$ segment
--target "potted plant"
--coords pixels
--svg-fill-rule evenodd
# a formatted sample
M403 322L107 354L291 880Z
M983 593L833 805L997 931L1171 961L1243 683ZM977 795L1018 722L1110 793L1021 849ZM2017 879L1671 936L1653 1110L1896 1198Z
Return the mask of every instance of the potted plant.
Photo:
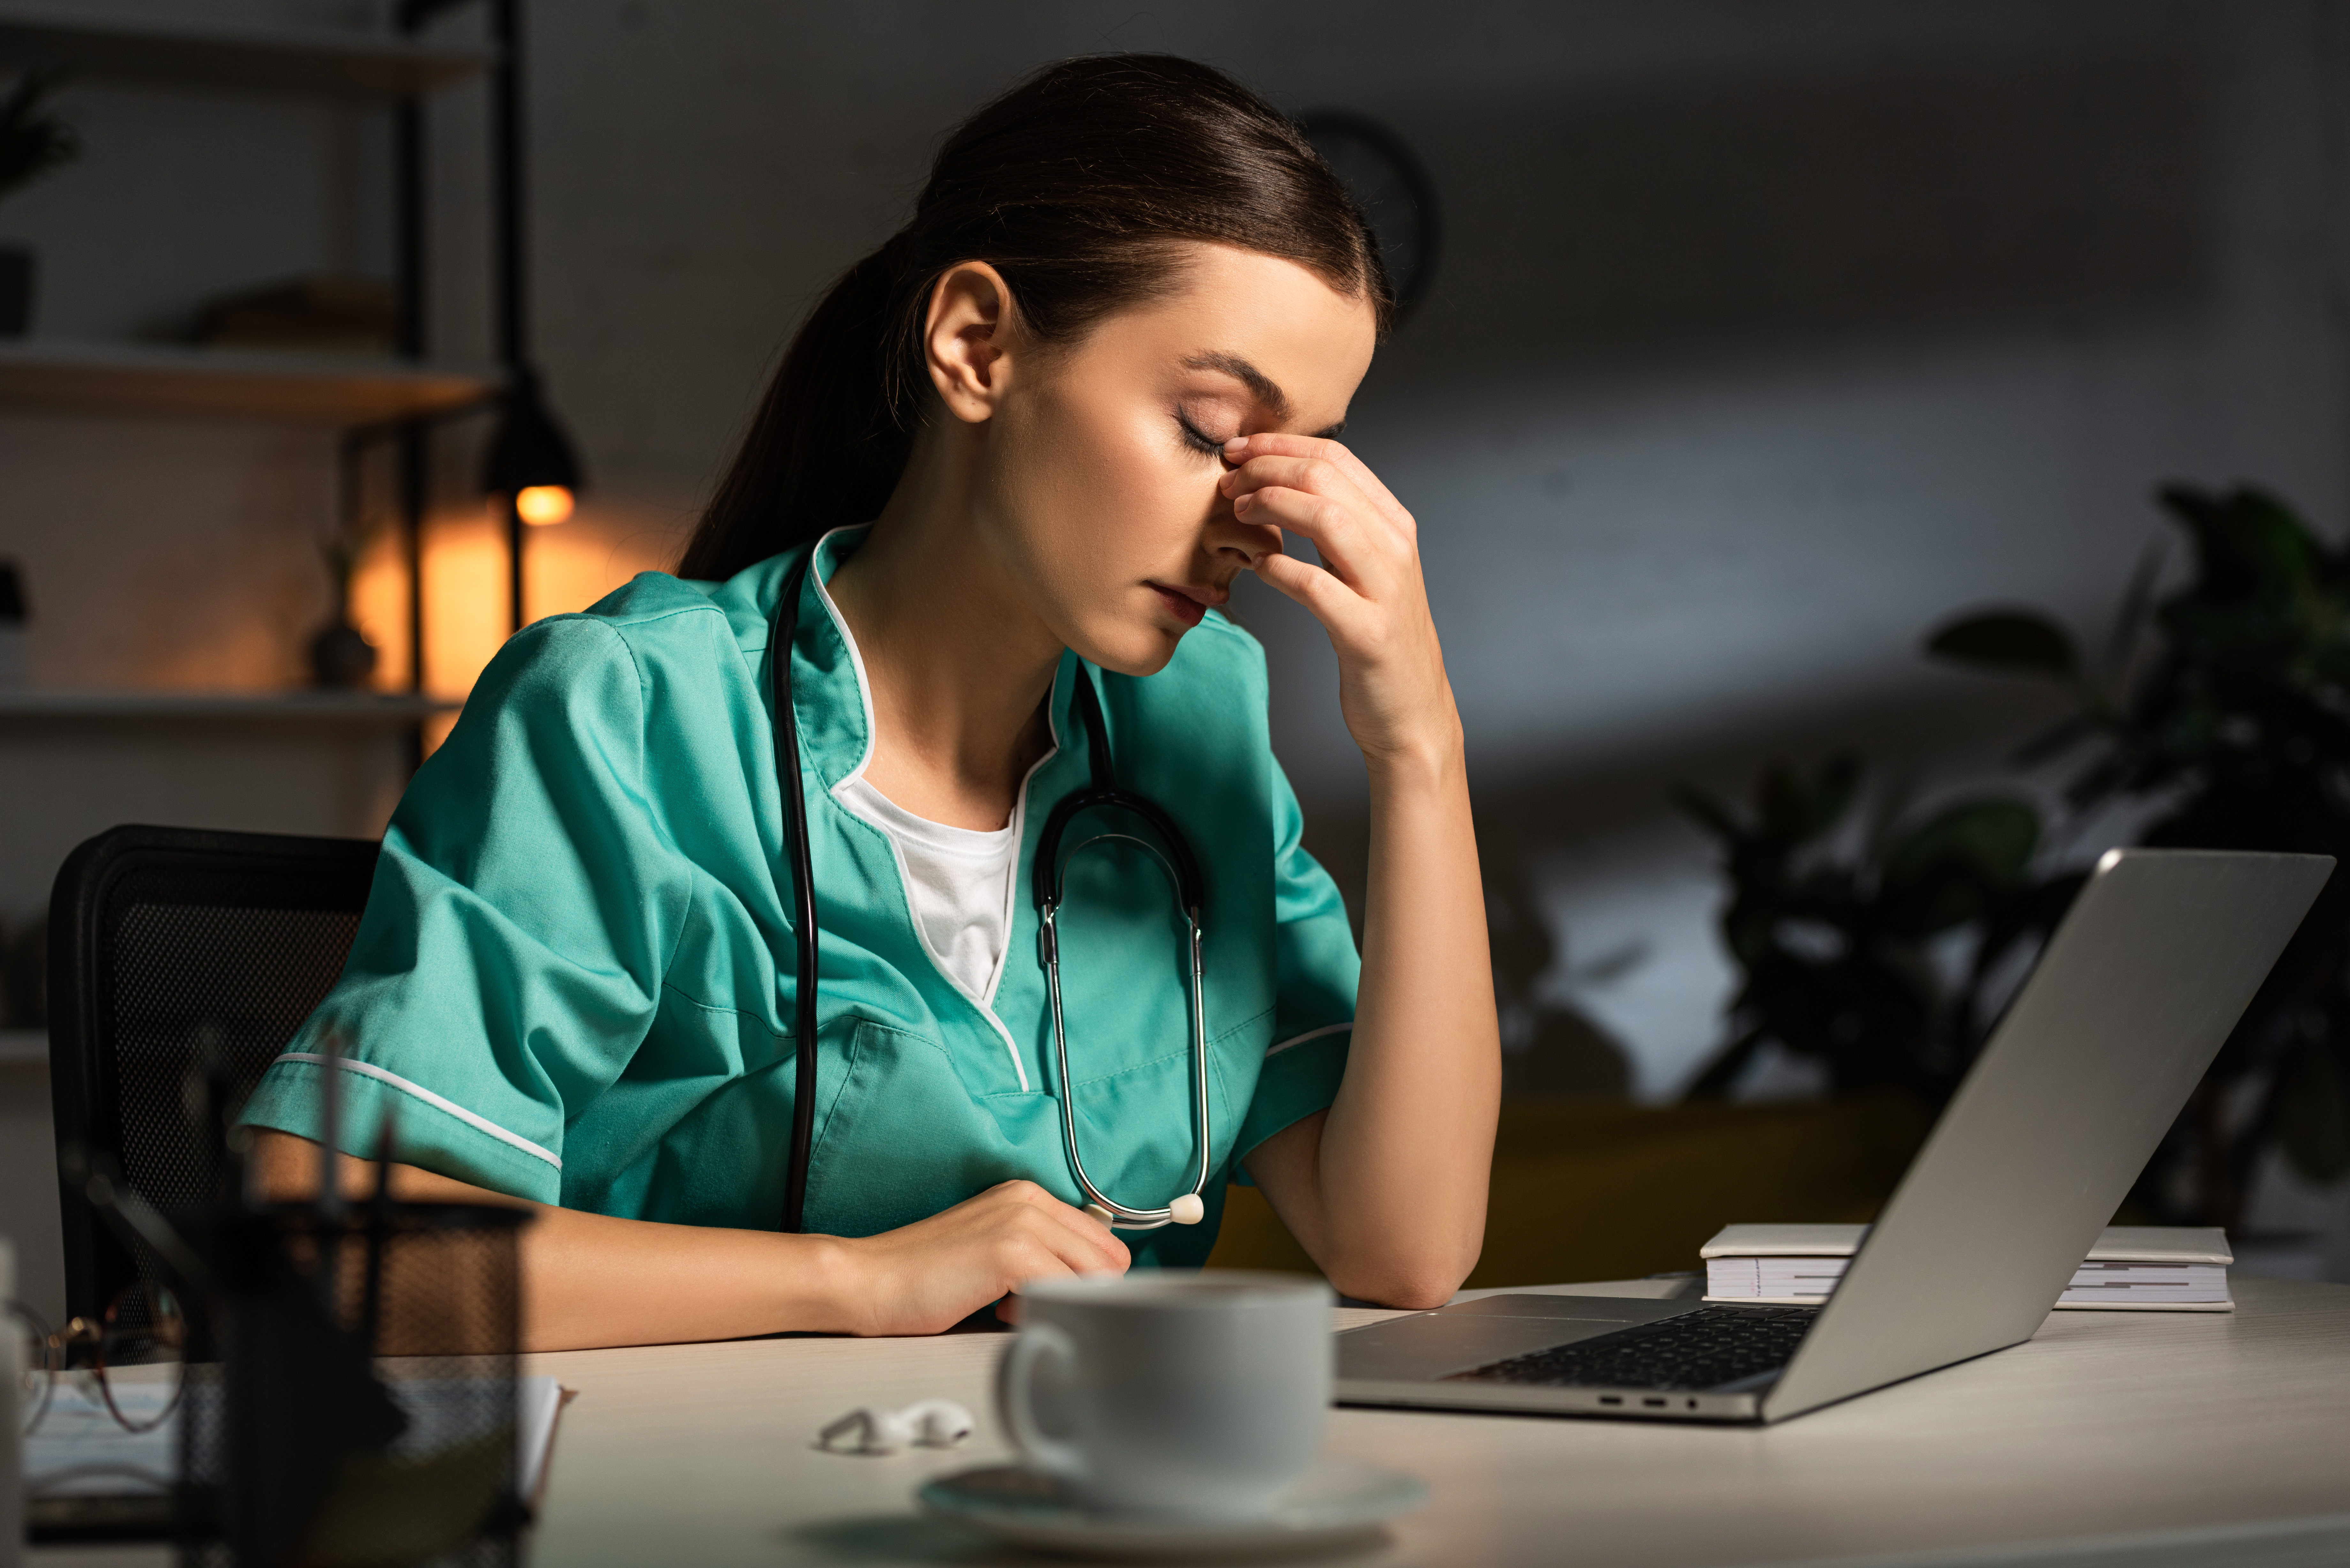
M1774 763L1762 773L1752 805L1742 810L1693 789L1679 792L1679 804L1722 845L1730 897L1720 920L1722 940L1742 975L1728 1012L1731 1037L1692 1083L1687 1099L1722 1099L1766 1043L1822 1064L1835 1095L1898 1090L1936 1110L1955 1089L1988 1034L2002 961L2050 931L2081 883L2078 876L2041 877L2033 867L2043 833L2039 811L2020 798L1966 799L1913 823L1897 809L1866 829L1853 821L1865 775L1857 760L1842 755L1806 772Z
M2022 753L2040 761L2078 755L2064 797L2074 810L2132 802L2153 813L2142 842L2158 846L2324 854L2350 864L2350 547L2327 544L2283 501L2253 486L2218 492L2175 484L2158 491L2158 503L2191 540L2193 572L2178 590L2154 603L2149 568L2126 595L2100 670L2091 670L2067 628L2035 611L2002 609L1962 617L1929 638L1929 654L1964 666L2053 681L2074 697L2076 711ZM2135 1196L2162 1219L2230 1225L2239 1220L2259 1156L2273 1143L2304 1178L2324 1184L2350 1176L2350 872L2337 871L2228 1041Z
M76 158L81 150L76 132L49 110L47 101L65 78L57 70L32 70L23 75L0 104L0 200ZM20 337L28 327L33 284L33 254L27 247L0 244L0 337Z

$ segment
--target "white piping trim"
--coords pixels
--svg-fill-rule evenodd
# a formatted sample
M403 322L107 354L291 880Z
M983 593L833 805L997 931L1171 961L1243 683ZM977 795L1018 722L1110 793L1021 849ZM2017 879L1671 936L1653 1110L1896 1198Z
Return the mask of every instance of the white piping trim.
M1001 1037L1014 1067L1022 1093L1030 1092L1030 1085L1012 1035L986 1002L972 993L945 965L938 953L931 948L919 919L913 914L910 891L910 877L901 845L893 832L859 812L851 802L835 797L840 808L881 834L890 849L907 901L910 922L916 943L941 978L987 1019ZM1007 923L1007 952L999 958L996 973L999 978L1009 949ZM1009 881L1017 885L1017 851ZM1019 824L1019 812L1015 807L1014 826Z
M1320 1027L1294 1036L1270 1046L1264 1054L1267 1058L1309 1041L1338 1033L1351 1031L1355 1023L1351 1021Z
M840 781L842 785L862 776L872 758L877 732L876 719L868 674L857 643L830 594L823 575L817 568L826 545L837 535L868 527L871 524L849 524L837 527L821 535L811 550L808 576L849 654L862 708L866 734L864 750L855 767Z
M562 1169L561 1158L546 1149L411 1081L369 1063L345 1057L340 1060L342 1068L382 1082L409 1094L499 1140ZM285 1052L274 1059L271 1065L287 1061L325 1066L327 1056L317 1053Z
M917 945L942 979L959 994L970 1002L1000 1036L1023 1093L1033 1092L1014 1036L993 1009L993 999L1008 962L1011 912L1019 880L1019 856L1017 850L1006 893L1006 951L1000 956L985 998L972 993L945 966L922 932L920 920L912 917L909 870L896 837L885 826L865 815L839 793L864 776L874 752L878 733L868 679L858 643L833 600L821 573L815 569L820 551L833 535L868 524L850 524L827 531L811 551L809 577L850 657L866 724L865 750L855 767L826 793L844 812L880 832L890 846ZM1029 787L1037 773L1062 749L1048 696L1047 719L1055 743L1029 771L1022 782L1011 826L1016 845L1024 833Z

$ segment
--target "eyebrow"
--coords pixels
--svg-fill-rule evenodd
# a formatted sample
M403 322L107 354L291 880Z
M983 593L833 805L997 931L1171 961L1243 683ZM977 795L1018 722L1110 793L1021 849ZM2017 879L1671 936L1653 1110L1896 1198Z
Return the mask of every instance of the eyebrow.
M1222 351L1206 351L1189 357L1182 362L1187 369L1220 371L1240 380L1281 422L1292 418L1293 408L1284 391L1258 368L1241 356ZM1320 439L1333 439L1345 430L1346 421L1342 420L1315 433Z

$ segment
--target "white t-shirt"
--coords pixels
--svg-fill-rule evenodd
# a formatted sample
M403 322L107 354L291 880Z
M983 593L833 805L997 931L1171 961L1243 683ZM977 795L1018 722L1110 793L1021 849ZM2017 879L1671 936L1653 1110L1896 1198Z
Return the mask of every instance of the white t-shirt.
M940 968L983 1005L992 1005L1009 938L1014 883L1013 873L1020 839L1020 811L1003 829L981 832L936 823L902 809L860 775L834 792L853 813L888 835L896 848L917 929Z

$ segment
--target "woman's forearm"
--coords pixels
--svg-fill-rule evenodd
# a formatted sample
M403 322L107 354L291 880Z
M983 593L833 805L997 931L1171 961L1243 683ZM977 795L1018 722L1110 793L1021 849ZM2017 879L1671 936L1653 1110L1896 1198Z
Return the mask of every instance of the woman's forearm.
M412 1167L393 1165L393 1193L402 1200L490 1204L529 1209L535 1220L522 1233L523 1349L551 1350L743 1337L791 1329L838 1329L841 1263L834 1238L717 1229L619 1219L517 1199ZM277 1200L309 1197L317 1190L317 1146L286 1133L258 1133L251 1160L258 1194ZM345 1197L356 1200L373 1194L376 1179L374 1164L345 1154L338 1158Z
M1109 1229L1029 1181L1005 1180L929 1219L868 1237L803 1235L632 1220L528 1202L397 1163L391 1168L394 1197L409 1201L486 1203L529 1209L535 1218L521 1241L524 1349L548 1350L736 1338L788 1331L914 1335L941 1332L1035 1279L1124 1269L1131 1259ZM318 1189L318 1146L283 1132L265 1131L255 1137L251 1170L257 1194L276 1201L308 1198ZM340 1189L354 1201L374 1193L375 1166L348 1155L338 1157Z
M1347 1071L1331 1109L1260 1145L1250 1167L1299 1240L1342 1293L1399 1306L1435 1306L1450 1296L1475 1264L1482 1244L1500 1085L1499 1046L1479 867L1463 763L1457 744L1436 755L1371 762L1370 851L1361 984Z

